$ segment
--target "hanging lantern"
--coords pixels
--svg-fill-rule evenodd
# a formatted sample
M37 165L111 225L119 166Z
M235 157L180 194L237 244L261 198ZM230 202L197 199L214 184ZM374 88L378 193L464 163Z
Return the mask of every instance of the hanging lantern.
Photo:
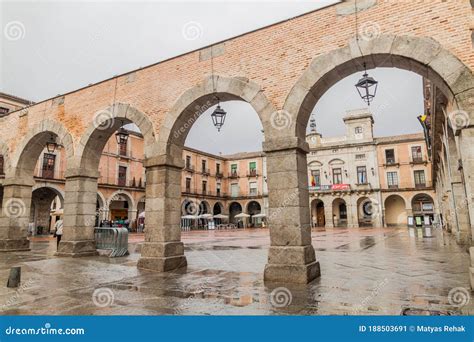
M129 135L129 132L123 128L123 123L122 121L122 125L119 130L115 133L117 144L120 145L124 145L127 143Z
M226 114L225 110L222 109L218 103L218 105L217 107L211 115L212 120L214 125L218 130L219 133L221 128L224 125Z
M378 82L372 77L368 75L367 71L365 71L362 78L358 81L356 85L355 85L361 98L370 106L370 102L372 101L376 94ZM365 62L364 64L364 70L365 68Z
M54 153L58 145L56 142L56 140L53 134L51 134L49 141L46 142L46 147L48 152L50 153Z

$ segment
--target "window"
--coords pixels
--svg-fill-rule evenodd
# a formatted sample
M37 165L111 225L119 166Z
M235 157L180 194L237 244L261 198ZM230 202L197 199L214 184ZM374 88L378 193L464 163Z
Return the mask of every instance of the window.
M333 184L342 184L342 172L341 168L334 168L333 171Z
M124 141L119 144L119 155L122 156L127 156L127 142L129 141Z
M421 146L412 146L411 149L412 156L412 160L415 162L421 162L422 160L422 151Z
M191 192L191 178L186 178L186 192L189 193Z
M355 127L355 134L361 134L363 132L363 128L359 126L357 127Z
M207 164L206 160L202 160L202 173L207 173Z
M3 155L0 155L0 175L3 175L4 173L4 159Z
M249 195L254 196L256 196L258 194L257 187L257 182L250 182L249 185Z
M217 196L220 196L221 194L221 183L217 183L216 186L216 192Z
M56 156L54 154L46 153L45 153L43 158L42 173L42 177L45 178L54 178L55 160Z
M220 175L221 174L220 169L220 163L216 163L216 175Z
M364 166L361 166L357 167L357 180L358 184L367 184L367 174L366 167Z
M231 164L231 176L233 177L237 177L237 164Z
M387 149L386 151L385 149L385 154L386 164L394 164L395 162L395 158L394 149Z
M345 203L341 203L339 206L339 215L341 220L343 220L347 219L347 208Z
M319 186L321 185L321 181L320 170L311 170L311 186Z
M206 194L207 192L207 181L202 181L202 194Z
M1 116L5 115L9 113L9 109L4 107L0 107L0 116Z
M355 157L356 160L361 160L366 158L366 155L364 154L356 154Z
M398 188L398 179L397 172L387 172L387 183L389 188Z
M249 162L249 175L252 176L256 176L257 173L256 162Z
M235 183L231 184L231 196L233 197L237 197L239 194L239 190L238 183Z
M424 170L415 170L414 173L415 187L425 187L426 185L425 174Z
M186 156L186 167L187 169L191 169L191 156Z
M125 166L119 166L118 173L118 185L121 186L126 186L127 172L127 167Z

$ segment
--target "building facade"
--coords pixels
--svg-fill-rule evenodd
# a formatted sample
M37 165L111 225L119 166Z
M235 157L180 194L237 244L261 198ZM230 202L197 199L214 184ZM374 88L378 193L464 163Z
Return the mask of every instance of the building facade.
M430 224L434 218L435 210L433 198L434 194L431 179L431 168L423 134L414 134L377 138L373 136L373 116L366 110L349 110L344 118L346 133L344 137L324 138L316 130L312 119L312 131L306 136L311 149L307 156L312 226L325 227L397 226ZM425 221L425 216L429 216L429 221Z

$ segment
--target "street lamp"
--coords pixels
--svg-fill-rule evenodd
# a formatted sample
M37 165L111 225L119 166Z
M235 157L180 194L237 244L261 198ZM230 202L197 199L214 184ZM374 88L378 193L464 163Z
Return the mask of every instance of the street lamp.
M221 128L224 124L226 116L226 112L220 106L218 101L218 104L215 110L214 111L211 115L212 120L214 125L218 130L219 133Z
M129 135L128 131L123 128L123 123L122 121L121 126L114 136L116 136L116 140L119 145L124 145L127 143Z
M376 94L378 82L372 77L369 76L366 70L366 65L364 62L364 69L365 71L362 78L355 85L361 98L370 106L370 102L372 101Z
M50 153L54 153L58 145L56 142L56 140L53 134L51 134L50 139L50 140L46 142L46 147L48 152Z

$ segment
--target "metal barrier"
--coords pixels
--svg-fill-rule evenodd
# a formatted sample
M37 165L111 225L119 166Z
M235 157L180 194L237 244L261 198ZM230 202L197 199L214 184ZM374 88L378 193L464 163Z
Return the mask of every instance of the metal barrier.
M96 249L104 249L111 250L110 257L118 257L123 256L128 254L128 228L106 227L95 227L94 234L95 232Z

